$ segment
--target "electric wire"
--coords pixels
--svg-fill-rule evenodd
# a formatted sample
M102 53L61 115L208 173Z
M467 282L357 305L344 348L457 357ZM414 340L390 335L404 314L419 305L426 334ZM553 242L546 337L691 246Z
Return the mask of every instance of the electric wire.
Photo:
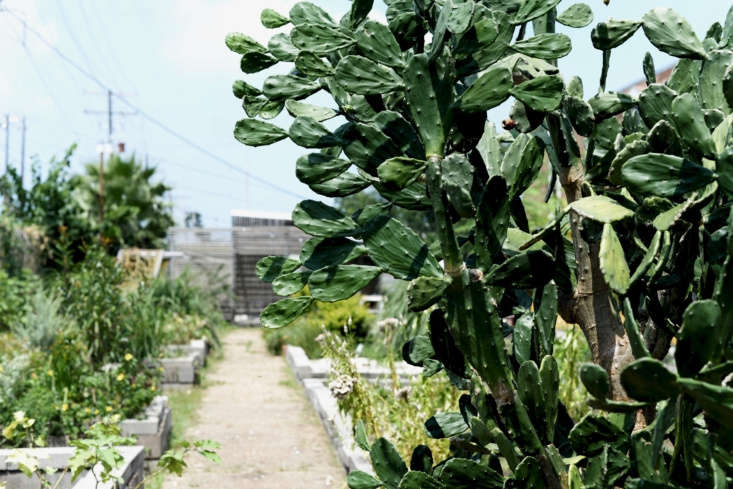
M299 199L309 198L273 183L237 166L209 150L170 127L121 95L116 93L96 76L76 62L52 44L40 33L26 23L27 29L58 56L72 66L84 76L104 90L112 91L116 98L132 109L137 111L141 117L165 132L173 136L204 155L224 166L234 171L242 174L266 187ZM23 21L13 10L5 8L6 11L22 23Z

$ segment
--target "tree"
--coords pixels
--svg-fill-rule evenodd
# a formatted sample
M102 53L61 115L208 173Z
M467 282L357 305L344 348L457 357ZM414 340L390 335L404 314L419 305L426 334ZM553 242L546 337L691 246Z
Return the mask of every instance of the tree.
M302 201L293 212L293 224L314 237L304 245L299 260L269 257L257 264L262 279L277 282L279 291L296 292L306 285L311 295L283 299L267 307L260 318L266 327L284 327L319 301L347 299L382 271L410 282L408 293L413 310L430 309L430 335L404 347L410 362L439 361L466 390L459 413L439 413L425 424L433 436L453 438L453 457L437 462L419 446L408 469L387 440L377 439L369 448L377 479L361 472L349 476L350 487L625 488L726 487L733 474L733 344L733 157L733 8L724 24L714 23L702 42L682 16L667 8L652 9L640 20L612 20L597 25L590 36L603 67L600 88L587 100L580 78L562 79L556 61L571 52L570 38L555 30L590 25L592 9L580 3L558 12L558 0L388 0L387 25L367 19L373 0L354 0L350 11L338 22L312 2L297 3L287 17L268 9L261 14L266 28L292 24L291 32L275 34L266 48L242 33L227 36L227 47L240 54L243 72L256 73L283 61L296 64L290 74L269 76L261 89L238 80L233 87L248 116L236 124L233 136L248 146L265 146L287 138L312 152L296 161L296 176L321 196L342 197L373 187L387 202L368 205L349 215L315 200ZM581 368L580 377L600 412L573 421L557 398L559 377L552 349L557 314L582 328L594 360ZM654 47L680 59L669 82L657 84L651 54L641 64L649 86L637 97L605 89L613 50L641 29ZM540 172L546 157L568 205L543 227L531 229L522 197ZM437 243L427 243L389 212L393 206L435 215ZM506 133L498 134L485 112L512 98ZM288 130L265 121L285 109L295 118ZM333 107L315 106L301 100L324 90L333 100ZM661 363L675 340L675 372ZM374 265L350 265L350 261L367 254ZM322 123L330 118L344 123L332 132Z
M168 228L174 224L169 205L164 199L170 188L161 182L154 182L155 168L142 165L132 156L126 160L119 155L113 154L105 163L103 179L103 195L100 201L99 165L95 163L88 164L84 175L75 177L76 194L83 203L86 217L89 221L94 223L106 243L114 250L122 246L144 248L163 248ZM103 202L103 214L99 212L100 202Z

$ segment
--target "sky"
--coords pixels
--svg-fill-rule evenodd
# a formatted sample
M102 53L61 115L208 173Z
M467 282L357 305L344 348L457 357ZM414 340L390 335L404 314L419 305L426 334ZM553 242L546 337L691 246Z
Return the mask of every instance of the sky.
M231 136L235 122L245 116L240 102L231 95L231 83L238 78L260 86L267 75L287 71L289 65L282 64L258 75L245 75L239 71L239 57L223 45L227 32L241 31L266 44L269 37L284 29L268 30L260 25L259 11L272 7L285 15L296 1L292 0L0 0L0 42L0 54L4 67L0 82L0 117L11 114L9 146L11 166L19 165L21 145L21 117L27 120L26 144L27 164L35 157L45 169L52 156L61 156L72 143L77 143L71 171L81 171L86 163L97 161L100 144L107 142L106 95L102 87L79 72L31 32L35 30L57 50L151 118L183 137L189 144L167 132L119 99L113 98L114 122L113 143L124 141L128 152L156 167L161 180L173 187L170 198L178 223L188 211L201 212L205 226L228 227L232 208L288 213L301 199L318 197L295 178L294 161L306 151L287 140L263 148L248 148ZM600 0L586 0L596 15L592 25L582 29L558 28L573 39L573 53L559 62L564 78L578 74L584 81L586 99L598 90L602 54L589 43L592 26L609 18L637 20L655 6L671 7L687 18L701 39L712 22L723 22L731 3L727 0L635 0L612 0L608 7ZM659 71L672 65L673 59L656 50L639 30L632 39L613 51L607 88L620 89L642 78L642 61L645 51L651 51ZM349 0L314 0L337 19L349 9ZM375 0L374 19L383 20L385 7L381 0ZM506 117L508 105L490 112L497 122ZM0 134L0 164L4 164L5 131ZM272 121L286 128L290 125L287 114ZM558 8L562 11L579 0L563 0ZM258 182L258 178L275 184L280 191ZM196 145L208 151L208 155L196 150ZM15 16L27 22L27 29Z

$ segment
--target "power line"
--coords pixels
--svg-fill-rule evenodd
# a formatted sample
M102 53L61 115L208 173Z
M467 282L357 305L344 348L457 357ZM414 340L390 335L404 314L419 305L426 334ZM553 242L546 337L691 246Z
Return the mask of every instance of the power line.
M128 100L125 97L115 93L116 97L122 102L132 109L137 111L139 115L147 120L154 125L205 155L232 170L242 174L263 185L279 192L301 199L309 198L274 184L263 178L257 176L233 164L227 160L217 155L185 136L170 127ZM108 86L97 77L89 71L81 66L53 45L41 34L36 30L26 24L26 28L43 43L57 55L90 80L106 91L113 91ZM13 16L19 21L24 22L14 11L6 8L5 10Z

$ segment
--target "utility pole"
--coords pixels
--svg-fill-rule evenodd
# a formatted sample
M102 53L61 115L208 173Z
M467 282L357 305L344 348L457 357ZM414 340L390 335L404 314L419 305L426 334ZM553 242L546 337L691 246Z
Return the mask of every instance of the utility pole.
M27 117L23 116L21 124L22 137L21 140L21 146L20 161L21 169L20 173L21 179L21 185L24 180L25 166L26 144L26 137L27 129L26 118Z
M5 116L5 173L7 173L9 166L9 152L10 130L10 115L6 113Z

